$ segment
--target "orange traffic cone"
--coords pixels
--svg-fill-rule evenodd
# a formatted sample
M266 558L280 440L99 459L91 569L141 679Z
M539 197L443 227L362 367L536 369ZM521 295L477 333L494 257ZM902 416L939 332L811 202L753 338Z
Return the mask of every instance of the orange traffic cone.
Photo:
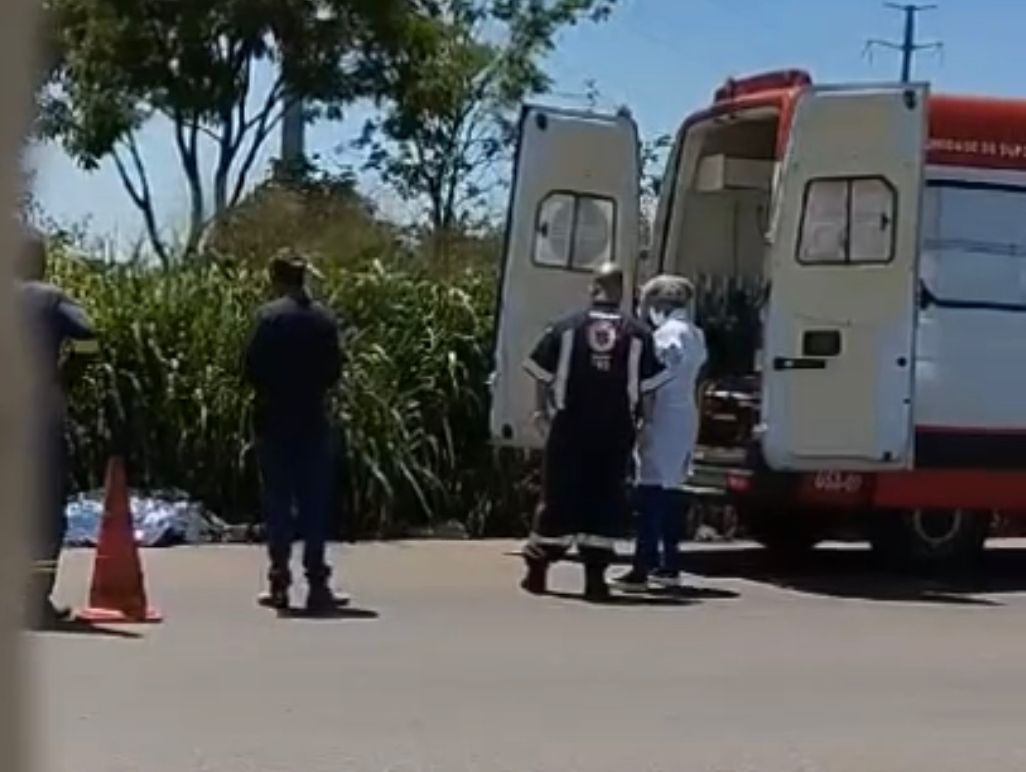
M160 622L162 618L159 612L149 607L145 589L142 566L134 535L124 463L121 458L112 458L108 465L103 517L97 548L88 608L77 613L77 618L84 621L106 623L131 623Z

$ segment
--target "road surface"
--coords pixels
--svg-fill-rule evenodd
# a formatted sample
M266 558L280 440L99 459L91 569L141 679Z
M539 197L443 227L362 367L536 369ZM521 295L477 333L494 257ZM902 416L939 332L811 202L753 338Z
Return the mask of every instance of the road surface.
M966 581L881 578L870 571L865 552L844 548L826 549L811 569L798 573L775 572L753 547L692 547L687 553L694 586L680 597L652 596L608 606L591 606L569 596L579 588L579 567L562 565L553 577L559 596L528 598L513 588L521 570L510 543L435 543L349 546L335 557L346 586L356 595L352 613L332 620L280 619L252 601L264 570L260 551L251 547L182 548L145 554L151 596L167 616L164 625L120 634L29 633L40 772L539 772L706 771L713 772L964 770L1026 770L1026 544L1012 543L993 553L985 575ZM67 558L60 591L71 603L84 600L92 554L78 551Z

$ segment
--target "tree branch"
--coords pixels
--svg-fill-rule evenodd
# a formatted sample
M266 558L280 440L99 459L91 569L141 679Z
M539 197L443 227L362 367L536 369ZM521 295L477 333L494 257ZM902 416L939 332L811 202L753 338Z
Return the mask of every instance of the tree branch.
M252 59L247 55L245 61L241 66L241 97L237 104L236 120L239 134L233 140L235 153L237 153L242 141L243 133L248 123L248 98L251 88L252 78Z
M216 142L220 142L220 135L208 126L202 125L198 127L198 131L210 140Z
M195 116L188 118L180 110L175 116L174 125L176 145L178 149L190 194L190 214L189 231L185 254L191 255L195 252L202 234L205 218L205 209L203 185L199 161L198 139L200 132L200 119Z
M291 105L288 101L283 99L284 91L284 80L280 76L270 90L259 112L240 128L239 139L235 151L236 156L241 149L244 138L252 132L250 146L241 163L237 172L236 180L232 194L228 200L228 206L232 207L238 204L244 194L247 181L261 149L268 137L281 122L286 111Z
M138 181L134 181L121 154L115 146L110 154L123 186L134 204L142 214L151 246L163 267L167 268L170 264L170 258L166 246L161 238L157 224L149 181L134 134L130 133L125 142Z

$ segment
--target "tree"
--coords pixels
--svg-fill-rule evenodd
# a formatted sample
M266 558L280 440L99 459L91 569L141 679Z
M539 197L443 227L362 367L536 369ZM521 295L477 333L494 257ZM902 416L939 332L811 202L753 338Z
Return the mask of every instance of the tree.
M404 0L82 0L45 0L54 60L40 98L40 134L58 141L84 169L95 170L104 159L111 159L130 198L142 214L152 248L163 261L169 259L169 247L162 236L149 175L138 138L139 130L157 115L170 121L178 158L188 186L190 209L185 253L195 252L208 225L241 199L262 149L295 99L331 117L338 117L343 106L368 91L390 42L398 42L408 2ZM204 166L206 154L213 153L213 164Z
M523 99L546 91L552 83L542 67L542 58L554 48L559 30L584 20L605 18L617 0L421 0L416 24L409 27L403 55L394 59L386 72L387 86L379 91L388 97L380 101L381 115L368 122L357 146L367 151L367 168L374 171L403 198L423 203L426 222L436 238L473 228L498 180L495 166L508 157L514 140L514 112Z
M662 134L642 142L640 150L641 162L641 213L646 242L650 240L652 227L655 222L659 200L662 193L663 177L674 140L671 134Z
M212 227L206 242L207 250L214 256L224 255L237 265L257 266L263 264L267 255L286 247L296 248L308 254L320 264L336 263L353 269L376 260L387 260L391 255L399 253L400 234L379 216L373 203L358 192L355 178L347 169L335 174L307 168L304 173L276 176L258 185Z

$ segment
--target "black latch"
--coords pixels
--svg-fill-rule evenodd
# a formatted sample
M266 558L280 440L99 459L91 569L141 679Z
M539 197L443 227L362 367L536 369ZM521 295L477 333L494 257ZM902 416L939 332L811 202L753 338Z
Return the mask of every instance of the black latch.
M773 361L773 368L778 371L797 370L821 370L826 369L827 364L826 360L812 357L797 357L793 358L783 357L776 357Z

